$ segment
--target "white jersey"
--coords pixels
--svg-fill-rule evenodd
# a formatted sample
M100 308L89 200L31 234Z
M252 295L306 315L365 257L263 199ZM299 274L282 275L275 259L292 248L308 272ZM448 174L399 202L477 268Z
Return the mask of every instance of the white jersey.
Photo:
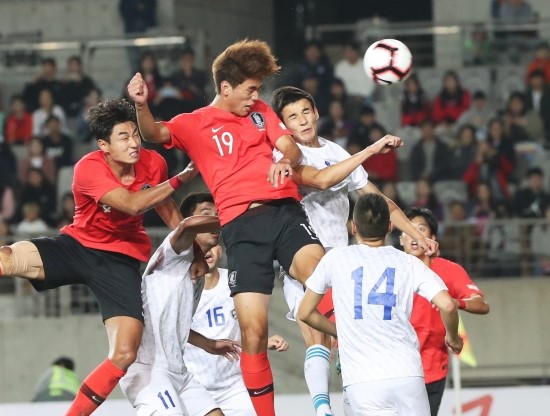
M330 188L325 190L304 186L299 186L299 191L302 197L302 203L311 224L324 247L340 247L348 245L348 239L347 220L349 216L349 204L348 193L362 188L368 184L368 176L363 167L359 166L346 179ZM308 165L320 170L350 157L349 153L340 146L319 136L318 140L321 146L317 148L298 145L303 155L301 165Z
M236 316L235 309L228 284L228 269L218 269L220 276L216 287L208 290L204 289L192 321L191 329L211 339L231 339L240 341L240 330ZM188 370L192 372L202 385L209 390L225 389L242 380L242 375L238 361L231 362L222 356L212 355L197 347L190 344L185 347L184 357Z
M195 293L191 275L191 267L194 257L193 246L179 254L175 253L170 243L172 233L167 236L148 262L142 281L142 295L144 314L144 330L142 340L137 355L136 362L153 366L153 368L166 370L178 373L186 372L182 351L187 343L192 317Z
M415 257L388 246L374 248L361 244L332 249L323 257L312 275L306 282L307 287L317 294L324 294L332 286L333 297L344 386L370 381L404 377L424 377L417 336L409 321L413 303L413 294L417 293L429 300L446 287L439 277Z

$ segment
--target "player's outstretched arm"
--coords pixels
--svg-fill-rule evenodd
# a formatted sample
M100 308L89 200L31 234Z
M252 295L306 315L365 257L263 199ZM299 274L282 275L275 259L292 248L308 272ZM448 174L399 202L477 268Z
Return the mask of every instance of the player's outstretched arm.
M213 340L205 337L201 334L191 329L187 342L202 349L212 355L222 355L230 361L238 361L240 356L241 346L239 342L234 340L226 339Z
M209 233L218 232L221 227L218 216L208 215L196 215L194 216L188 217L181 221L170 238L170 243L175 252L179 254L183 251L188 249L193 243L197 234L202 233Z
M451 298L447 291L443 290L438 293L432 298L431 302L439 308L440 314L446 330L446 345L454 352L459 354L463 346L463 341L458 332L459 319L457 306L455 300Z
M324 295L316 293L308 288L305 293L304 297L301 302L298 311L298 318L311 327L321 332L328 334L337 338L336 325L328 319L316 309Z
M118 210L131 215L138 215L151 208L161 203L183 184L191 179L196 174L189 170L189 165L185 170L181 172L176 176L154 187L143 190L132 192L121 186L105 194L100 200L101 203Z
M281 159L277 162L272 164L267 176L267 180L276 188L279 184L284 184L285 180L293 174L293 169L298 166L302 158L302 153L290 135L284 135L277 140L275 146L283 155Z
M283 352L288 350L289 346L287 342L282 336L278 335L274 335L268 338L268 349L271 350L275 350L279 352Z
M317 169L313 167L305 165L301 165L294 169L292 177L293 181L299 185L303 185L325 190L341 182L346 178L367 159L376 154L386 153L403 145L402 141L398 136L386 135L375 143L367 147L361 151L340 162L322 169Z
M426 237L420 233L394 201L386 196L373 184L370 181L366 186L356 191L360 195L371 193L375 193L381 195L386 200L389 209L391 222L396 228L414 238L420 247L425 251L426 255L431 256L436 255L439 250L439 243L436 241Z
M474 314L488 314L490 310L489 304L483 296L479 295L475 295L471 297L466 299L456 299L457 304L458 308Z
M166 143L170 141L170 133L167 127L160 123L156 122L147 104L148 92L147 86L141 74L142 73L136 73L129 83L127 87L129 97L134 101L135 105L138 124L141 135L145 141L157 143Z

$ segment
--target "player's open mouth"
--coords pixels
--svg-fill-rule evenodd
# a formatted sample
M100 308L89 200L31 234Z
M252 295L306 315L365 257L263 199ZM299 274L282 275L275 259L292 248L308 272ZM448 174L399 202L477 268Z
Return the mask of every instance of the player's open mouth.
M130 156L133 157L138 157L139 155L139 151L132 151L131 153L130 151Z
M211 233L211 237L212 236L216 238L217 238L219 237L219 233Z
M212 252L208 252L207 254L206 252L205 259L208 264L209 264L213 262L213 257L211 253Z
M416 242L412 242L411 245L411 249L415 250L419 248L418 244Z

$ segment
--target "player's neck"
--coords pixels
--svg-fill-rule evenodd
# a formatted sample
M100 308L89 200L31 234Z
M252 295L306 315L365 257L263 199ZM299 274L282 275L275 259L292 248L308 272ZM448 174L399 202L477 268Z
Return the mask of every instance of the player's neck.
M319 136L316 136L310 140L306 141L300 141L299 144L306 147L317 148L321 147L318 137Z
M232 112L230 107L226 101L218 94L214 99L210 105L211 106L228 112Z
M427 267L431 267L432 258L426 255L422 255L418 257Z
M118 162L112 159L110 155L105 155L105 159L110 168L117 178L124 184L128 184L132 183L135 179L135 170L133 164L123 163Z
M217 285L219 281L220 274L219 273L219 269L215 268L212 272L205 275L205 280L204 289L207 290L214 289Z
M384 240L372 240L363 238L358 235L356 235L356 239L358 244L366 245L373 248L382 247L386 245Z

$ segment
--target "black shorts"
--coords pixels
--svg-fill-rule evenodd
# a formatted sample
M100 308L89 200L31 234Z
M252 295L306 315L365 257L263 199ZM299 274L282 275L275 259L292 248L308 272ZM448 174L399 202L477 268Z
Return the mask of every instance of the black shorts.
M312 244L322 245L314 232L300 203L293 199L283 199L269 202L257 207L250 209L222 227L222 238L227 250L227 254L229 274L228 279L232 295L243 292L250 292L271 294L274 286L274 275L273 260L277 260L287 273L292 263L294 256L302 247Z
M141 275L139 271L140 263L137 259L122 254L83 247L76 239L64 234L60 234L52 238L39 238L30 240L37 248L43 261L45 276L44 280L30 280L36 290L41 291L71 284L85 284L91 289L97 300L104 320L117 316L127 316L135 318L143 322L143 312L141 294Z
M437 416L442 399L446 384L446 378L433 382L426 384L426 388L428 396L430 408L431 416Z

